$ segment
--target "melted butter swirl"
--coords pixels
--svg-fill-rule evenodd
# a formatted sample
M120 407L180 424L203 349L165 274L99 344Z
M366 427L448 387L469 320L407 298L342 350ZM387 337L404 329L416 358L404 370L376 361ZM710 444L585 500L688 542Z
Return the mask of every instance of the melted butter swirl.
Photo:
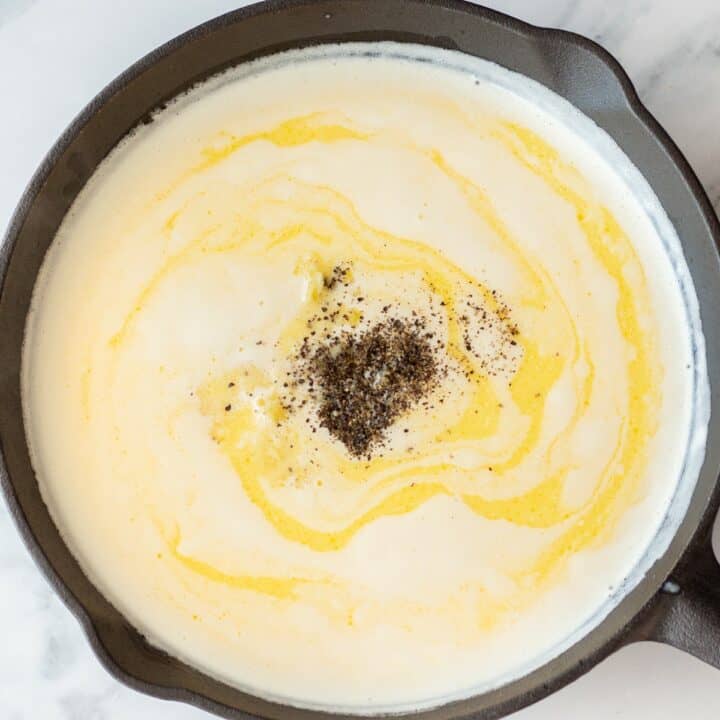
M133 327L166 279L207 255L241 255L271 264L291 260L306 289L291 318L273 337L281 361L297 345L310 317L323 301L322 277L337 263L350 258L363 276L395 277L399 287L408 277L431 293L444 310L445 352L459 365L473 371L460 390L453 411L439 414L430 425L415 417L420 428L413 446L366 461L350 458L326 437L312 437L301 423L289 423L278 433L278 421L288 421L278 399L278 379L255 365L239 366L212 376L196 388L197 403L178 412L194 412L196 405L207 419L212 439L231 465L244 492L279 536L315 552L334 552L346 547L362 529L381 520L412 513L437 496L455 497L479 517L530 528L554 530L554 539L544 550L517 569L515 575L524 591L548 580L571 555L598 542L638 494L660 399L657 388L660 369L654 359L653 339L644 319L649 314L642 270L631 243L608 209L584 197L572 184L578 173L536 134L516 124L498 121L489 134L499 147L567 203L596 262L615 289L614 313L623 342L626 389L614 423L612 448L595 467L582 467L581 472L592 475L592 489L579 503L566 500L567 475L578 470L571 457L577 431L598 400L593 346L539 257L527 256L482 187L461 173L439 149L419 147L397 137L368 132L315 114L290 119L265 131L228 139L205 151L203 160L156 197L159 203L169 198L191 177L198 177L259 142L287 151L309 144L394 144L423 158L428 172L438 174L455 187L522 278L522 291L512 300L526 318L544 317L544 321L520 323L517 362L511 377L489 377L463 345L459 301L466 293L478 298L491 313L499 309L492 289L429 244L372 226L344 193L328 185L308 182L281 170L223 200L233 211L210 213L191 240L168 256L143 289L110 343L119 359L133 338ZM211 563L180 553L178 529L168 550L185 568L208 579L253 591L294 598L301 580L252 577L216 569ZM546 420L548 399L561 382L568 407L549 429ZM307 469L291 487L287 482L289 470L303 467L303 452L310 444L318 448L319 470ZM205 198L193 197L162 221L167 233ZM316 496L330 495L333 503L298 501L297 483Z

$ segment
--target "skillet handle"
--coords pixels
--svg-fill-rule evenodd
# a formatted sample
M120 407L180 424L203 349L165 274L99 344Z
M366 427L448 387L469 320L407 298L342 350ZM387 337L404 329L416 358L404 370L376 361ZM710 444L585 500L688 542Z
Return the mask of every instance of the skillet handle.
M665 643L687 652L720 669L720 568L712 547L712 523L702 539L676 569L672 576L665 583L653 608L640 633L643 638Z

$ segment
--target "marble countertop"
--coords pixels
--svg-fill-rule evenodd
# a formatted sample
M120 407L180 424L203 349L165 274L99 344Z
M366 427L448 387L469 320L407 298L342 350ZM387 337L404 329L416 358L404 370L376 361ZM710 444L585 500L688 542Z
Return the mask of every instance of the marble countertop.
M65 126L96 92L134 61L163 42L205 20L243 4L225 0L0 0L0 159L0 234L37 164ZM716 208L720 212L720 0L490 0L485 4L536 24L566 28L591 37L612 52L626 68L644 101L691 161ZM4 505L0 504L0 720L201 720L210 716L193 708L146 697L124 687L106 673L94 657L75 619L56 597L23 546ZM706 720L717 718L720 705L720 672L668 647L647 643L626 648L559 693L513 716L518 720L555 720L580 716L585 720L640 718Z

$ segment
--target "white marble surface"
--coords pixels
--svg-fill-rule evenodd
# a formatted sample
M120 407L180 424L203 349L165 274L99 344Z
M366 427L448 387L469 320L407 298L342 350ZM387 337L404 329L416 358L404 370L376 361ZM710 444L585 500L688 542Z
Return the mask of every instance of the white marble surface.
M120 71L154 47L198 23L242 4L225 0L0 0L0 233L37 164L58 135L85 103ZM720 205L720 0L496 0L485 3L536 24L568 28L596 39L618 57L628 71L644 101L685 152L719 211ZM209 716L199 710L142 696L120 685L98 665L77 623L49 588L20 542L5 507L0 504L0 720L200 720ZM571 686L514 716L517 720L554 720L580 717L584 720L651 718L655 720L714 720L720 716L720 672L670 648L644 643L622 650Z

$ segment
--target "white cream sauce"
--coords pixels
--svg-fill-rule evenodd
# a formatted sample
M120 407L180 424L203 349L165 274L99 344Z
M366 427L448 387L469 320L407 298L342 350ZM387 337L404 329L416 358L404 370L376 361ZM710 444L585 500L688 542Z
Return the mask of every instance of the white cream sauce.
M694 296L673 230L636 171L601 131L545 89L489 63L427 48L384 44L331 47L280 55L230 71L183 96L119 146L101 166L63 224L38 281L24 354L24 402L31 446L44 497L67 542L98 587L153 643L228 682L261 695L301 705L363 712L428 706L493 686L540 663L601 617L658 532L684 467L691 475L701 448L706 418L693 377L706 378ZM443 307L437 327L450 357L473 364L455 335L466 296L493 314L501 297L519 330L517 350L504 372L448 382L449 403L409 412L390 430L388 447L370 462L351 457L325 429L310 433L303 418L285 415L277 400L307 316L328 300L322 277L344 260L353 264L356 293L367 297L366 324L389 302L400 315Z

